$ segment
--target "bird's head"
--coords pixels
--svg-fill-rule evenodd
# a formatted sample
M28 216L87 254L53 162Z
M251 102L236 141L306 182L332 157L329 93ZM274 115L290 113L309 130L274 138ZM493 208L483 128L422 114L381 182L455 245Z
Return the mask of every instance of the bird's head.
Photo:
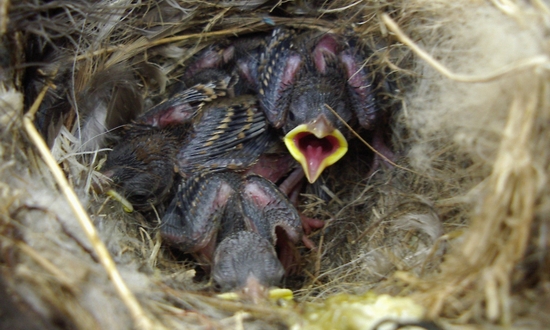
M244 231L240 231L233 235L224 239L218 246L215 253L212 274L213 279L221 287L222 291L241 290L256 292L264 291L257 288L262 288L266 289L279 284L284 274L284 269L277 257L277 254L272 244L266 239L254 232Z
M296 86L299 92L295 94L289 105L286 121L282 128L285 135L284 141L290 153L302 166L309 183L315 182L325 168L335 163L347 153L348 143L344 135L345 129L343 121L348 122L353 118L346 101L345 92L345 81L317 75L316 83L305 86ZM341 120L334 114L340 115ZM311 82L311 78L305 80Z
M353 118L349 102L347 77L338 55L344 45L332 35L327 34L317 39L311 39L302 43L294 50L290 52L289 59L283 73L283 81L289 81L288 90L281 94L280 98L284 120L281 127L285 135L284 141L290 153L302 166L309 182L315 182L325 168L337 162L347 151L348 144L342 132L344 125L342 121L349 121Z
M286 146L292 155L302 166L309 182L314 182L326 168L341 159L347 151L348 144L344 135L346 123L353 124L357 122L364 127L370 129L374 121L377 109L371 87L372 77L363 65L366 59L364 49L350 44L344 36L312 31L302 33L283 28L276 28L273 33L266 47L259 70L259 100L268 120L274 127L282 129Z

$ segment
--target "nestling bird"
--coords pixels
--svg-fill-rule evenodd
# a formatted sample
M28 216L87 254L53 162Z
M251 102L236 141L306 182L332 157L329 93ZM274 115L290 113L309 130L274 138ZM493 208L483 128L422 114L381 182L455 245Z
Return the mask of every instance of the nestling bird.
M109 154L106 162L101 169L102 174L111 180L108 182L102 182L96 185L96 190L104 191L111 185L139 211L146 211L170 198L170 192L177 177L176 156L182 145L182 141L188 134L193 119L203 103L224 94L225 82L221 81L207 84L199 84L183 91L172 98L154 107L138 118L132 123L125 126L122 131L120 141Z
M120 143L116 145L110 153L106 162L101 170L102 174L109 178L117 191L138 211L146 211L170 199L170 191L176 179L177 174L175 170L175 159L181 144L180 140L186 133L185 127L176 127L161 129L145 125L133 124L127 130ZM95 188L102 191L106 190L109 183L104 183Z
M185 252L194 254L207 265L212 265L212 276L224 291L260 286L266 288L279 284L285 270L276 253L275 246L293 244L299 241L302 235L300 216L292 204L278 189L275 185L263 177L251 175L245 177L233 172L224 173L200 173L183 182L162 221L161 233L166 241Z
M339 35L310 30L302 31L278 27L273 32L265 48L261 54L256 83L259 100L269 122L276 128L281 128L285 135L284 141L290 153L302 166L309 183L315 182L324 169L339 160L347 151L348 144L345 136L344 121L354 126L357 121L363 128L371 130L376 128L381 111L376 100L375 76L363 65L369 55L366 49L352 40ZM381 137L374 135L374 144L381 145Z
M201 170L220 171L230 169L243 170L251 166L269 146L272 140L272 133L265 121L264 114L258 109L255 97L247 96L232 99L226 98L215 100L224 95L225 82L212 82L204 84L198 84L157 105L126 127L120 143L114 147L102 169L102 173L109 178L123 196L138 210L146 210L167 200L170 191L178 176L189 177Z
M342 158L348 149L344 122L373 131L372 143L391 157L391 152L385 147L379 126L382 113L375 98L378 90L376 79L363 64L368 56L367 50L344 36L311 30L295 30L278 26L270 36L245 38L227 47L211 47L197 57L184 75L185 83L192 86L157 106L138 119L136 123L164 133L179 127L186 128L167 154L163 173L168 173L169 166L178 170L172 177L181 178L176 194L162 219L162 235L166 241L213 267L213 277L224 290L239 288L256 282L265 287L279 283L285 269L289 269L295 259L289 256L295 242L304 237L300 217L291 200L295 202L305 175L310 182L315 182L325 168ZM280 140L274 131L282 132L284 142L291 156L304 168L296 171L294 160L286 153L269 153ZM147 179L159 182L155 170L150 177L140 179L148 187ZM165 196L166 192L150 189L155 194ZM147 167L141 165L137 172L148 172ZM310 219L312 226L321 226L316 219ZM112 159L123 159L113 151ZM161 148L153 148L150 153L155 154ZM241 95L252 92L257 95Z
M247 96L205 102L205 92L198 93L204 86L199 84L154 107L128 127L122 142L113 149L102 172L112 179L118 190L139 210L145 210L170 198L171 202L162 218L161 232L166 242L185 252L194 254L201 262L212 267L212 276L224 292L238 288L256 296L261 294L269 287L279 284L286 270L296 259L283 254L280 260L275 248L288 254L302 237L300 216L293 205L277 187L267 179L250 173L261 170L267 174L265 166L258 160L274 140L263 113L258 109L255 97ZM274 180L289 172L288 166L270 173L269 178ZM176 194L169 193L177 182Z
M240 76L239 90L250 89L257 97L269 123L284 133L284 141L290 153L302 166L305 174L310 183L315 182L325 168L333 164L343 157L347 151L350 134L346 133L344 121L357 129L357 124L365 129L373 132L371 144L389 159L393 158L393 154L385 144L381 127L383 114L377 99L382 87L381 79L364 65L371 53L354 39L341 35L311 30L297 30L278 26L267 37L240 38L225 49L208 49L189 66L190 72L194 73L215 68L236 74ZM375 155L375 165L379 160L379 156Z

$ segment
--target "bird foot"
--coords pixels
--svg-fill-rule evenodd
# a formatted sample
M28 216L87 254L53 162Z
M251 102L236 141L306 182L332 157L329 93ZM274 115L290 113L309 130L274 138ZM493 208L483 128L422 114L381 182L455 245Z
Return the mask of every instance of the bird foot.
M305 234L308 235L313 231L311 230L323 228L325 224L325 221L314 218L308 217L304 215L301 214L300 216L302 224L303 229Z

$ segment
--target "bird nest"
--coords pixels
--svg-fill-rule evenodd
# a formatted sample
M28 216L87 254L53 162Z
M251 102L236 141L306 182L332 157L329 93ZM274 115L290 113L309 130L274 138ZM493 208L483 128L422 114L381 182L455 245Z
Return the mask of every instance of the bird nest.
M0 138L0 220L2 328L90 329L165 328L389 328L413 323L418 326L450 328L455 325L489 325L505 327L542 328L548 321L549 282L548 229L550 161L548 51L549 7L541 1L350 1L147 1L28 1L1 1ZM285 279L284 286L293 291L293 300L275 299L253 303L220 297L194 260L162 245L154 216L124 212L120 203L91 190L111 142L108 131L129 122L142 112L166 98L168 89L178 83L188 59L205 47L232 38L270 30L279 25L358 35L375 53L369 61L390 79L395 88L388 103L390 144L398 157L395 166L381 168L371 175L364 167L371 151L359 138L351 142L349 159L333 166L322 189L326 199L306 190L298 208L307 216L326 220L325 226L309 235L317 249L300 249L304 261L299 272Z

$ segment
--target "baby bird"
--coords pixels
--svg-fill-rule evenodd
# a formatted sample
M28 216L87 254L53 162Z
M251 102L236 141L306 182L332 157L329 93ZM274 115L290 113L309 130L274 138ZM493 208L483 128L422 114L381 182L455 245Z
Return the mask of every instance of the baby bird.
M202 71L207 72L218 70L240 77L235 86L237 90L255 94L268 122L282 133L284 142L290 154L300 163L309 182L313 183L317 180L325 168L335 163L345 155L348 149L347 139L351 137L345 127L347 123L355 129L359 126L372 133L371 144L387 158L392 159L394 155L384 142L383 113L377 98L387 87L379 76L370 71L367 60L372 54L367 48L359 44L357 40L343 35L312 30L298 30L279 26L269 35L262 37L240 38L226 48L212 47L200 54L189 66L189 77L193 76ZM376 154L375 165L381 159Z
M127 127L119 143L114 147L101 171L124 197L138 210L147 210L167 200L178 177L186 178L193 175L198 171L208 170L213 172L227 170L243 170L251 166L270 145L272 136L263 114L258 108L256 99L250 95L236 98L218 98L224 96L223 88L220 84L211 82L206 84L198 84L179 93L151 109Z
M274 184L262 177L255 175L242 176L233 172L224 173L199 173L181 184L176 195L162 221L161 232L166 242L185 252L194 254L204 264L212 266L212 277L223 291L240 290L249 287L256 292L258 286L265 288L279 284L285 272L285 266L279 260L285 256L278 256L274 247L291 245L298 242L302 237L302 227L299 214L292 204L278 189Z

